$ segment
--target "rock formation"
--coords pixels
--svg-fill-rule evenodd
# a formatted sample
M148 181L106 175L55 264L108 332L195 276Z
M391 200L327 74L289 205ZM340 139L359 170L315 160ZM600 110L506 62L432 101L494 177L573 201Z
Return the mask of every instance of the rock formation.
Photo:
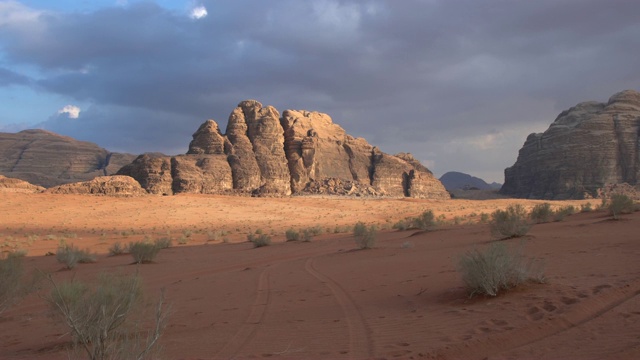
M608 184L626 183L637 186L640 175L640 93L633 90L625 90L612 96L607 103L591 102L584 102L562 112L544 133L530 134L520 151L516 163L505 171L505 182L500 192L506 195L525 198L554 199L582 198L586 196L597 196L597 190Z
M388 155L369 144L365 139L351 137L326 114L297 110L285 110L281 117L277 110L269 105L265 107L254 99L241 102L231 113L225 135L221 133L216 122L212 120L206 121L194 134L187 154L171 157L154 154L141 155L130 164L123 167L117 174L133 176L149 193L160 194L190 193L249 194L260 196L285 196L291 194L325 194L334 195L414 197L419 198L450 198L440 182L434 178L430 171L409 154Z
M57 194L72 194L93 195L116 196L140 196L148 194L136 180L128 176L100 176L89 181L65 184L53 187L45 190L46 193Z
M115 173L123 166L131 162L136 156L127 154L112 153L92 143L77 140L42 130L25 130L18 133L0 133L0 174L10 177L21 179L40 186L49 187L66 183L89 180L99 176L110 175Z
M34 185L23 180L12 178L7 177L0 175L0 192L25 193L37 193L41 192L45 190L45 188L40 186Z
M465 173L451 171L442 175L439 179L448 191L459 190L498 190L501 188L501 184L493 183L490 184L482 179Z

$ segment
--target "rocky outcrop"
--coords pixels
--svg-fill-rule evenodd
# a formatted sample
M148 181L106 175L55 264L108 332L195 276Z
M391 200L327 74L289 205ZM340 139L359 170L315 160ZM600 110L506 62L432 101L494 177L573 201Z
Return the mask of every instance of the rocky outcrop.
M0 175L0 192L23 193L37 193L41 192L45 190L45 188L40 186L34 185L23 180L12 178L7 177Z
M119 169L133 160L136 156L129 154L112 153L90 142L79 141L72 138L41 130L25 130L18 133L0 133L0 175L21 179L40 186L49 187L66 183L89 180L99 176L114 174Z
M101 176L89 181L65 184L50 188L44 191L47 193L56 194L100 195L105 196L112 196L125 197L146 195L147 193L136 180L128 176Z
M530 134L520 151L516 163L505 171L505 182L500 191L502 194L524 198L555 199L582 198L586 196L596 196L597 189L609 184L626 183L637 186L640 175L640 93L633 90L626 90L612 96L607 103L585 102L562 112L544 133Z
M216 121L208 120L195 132L187 154L173 157L145 154L120 170L118 174L129 175L138 180L147 191L156 194L193 193L226 194L251 194L257 196L285 196L291 194L323 194L330 195L415 197L420 198L449 198L448 194L440 182L410 154L387 155L383 153L363 139L350 136L326 114L301 110L286 110L281 116L275 108L263 105L254 100L247 100L240 103L230 114L226 134L221 134Z

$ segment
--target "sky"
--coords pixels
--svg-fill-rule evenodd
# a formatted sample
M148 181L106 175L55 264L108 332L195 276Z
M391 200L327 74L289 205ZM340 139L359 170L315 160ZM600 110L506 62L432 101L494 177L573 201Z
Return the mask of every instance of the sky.
M154 1L122 0L0 0L0 132L14 132L29 128L41 128L97 144L109 150L139 154L144 152L185 153L194 131L207 119L215 119L224 132L229 114L240 101L254 99L279 110L300 109L327 113L352 136L363 137L386 153L410 152L438 176L448 171L460 171L502 184L506 167L512 166L528 134L546 130L560 112L585 100L607 101L612 94L625 89L640 90L640 1L630 0L310 0L245 0L223 1L192 0Z

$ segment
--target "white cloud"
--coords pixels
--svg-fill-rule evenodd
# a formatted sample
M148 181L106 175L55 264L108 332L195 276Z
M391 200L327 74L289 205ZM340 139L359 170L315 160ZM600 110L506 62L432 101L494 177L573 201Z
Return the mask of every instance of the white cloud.
M58 114L64 114L66 113L70 119L76 119L79 117L81 110L79 107L72 105L67 105L58 111Z
M206 17L208 14L207 10L204 6L200 5L193 8L190 13L190 17L193 19L200 19Z

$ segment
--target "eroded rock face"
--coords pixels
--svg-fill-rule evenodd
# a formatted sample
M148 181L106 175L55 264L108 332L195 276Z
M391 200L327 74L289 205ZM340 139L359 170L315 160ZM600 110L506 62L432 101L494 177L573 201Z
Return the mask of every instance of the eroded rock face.
M37 193L41 192L45 190L45 188L40 186L34 185L23 180L12 178L7 177L0 175L0 192L23 193Z
M128 176L104 176L97 177L89 181L65 184L50 188L44 191L47 193L58 194L100 195L107 196L125 196L123 197L147 195L147 193L140 185L138 181Z
M274 107L270 106L263 107L262 104L254 100L248 100L240 103L238 107L242 109L247 127L247 134L253 146L256 161L260 170L260 188L256 190L260 195L291 195L289 167L288 169L284 148L284 132L279 120L280 116L278 112Z
M36 185L47 187L68 183L89 180L99 176L115 174L121 167L129 163L134 159L135 155L110 152L92 143L78 140L43 130L25 130L18 133L0 133L0 174L7 176L24 180Z
M633 90L626 90L612 96L607 103L589 102L581 103L561 113L544 133L532 134L528 136L515 164L505 170L505 183L500 191L502 194L525 198L554 199L582 198L586 195L596 196L597 189L612 183L625 183L637 185L640 177L640 143L638 135L640 130L640 93Z
M225 135L221 134L215 121L209 119L195 132L187 154L173 157L144 155L138 158L131 164L122 168L119 173L136 178L148 192L157 194L192 193L224 194L229 193L262 196L285 196L291 194L323 194L330 195L415 197L420 198L449 198L448 194L439 181L410 154L388 155L376 149L364 139L351 137L326 114L301 110L286 110L281 117L276 109L253 100L242 101L231 113Z
M124 175L132 177L139 182L142 187L152 194L165 195L173 195L173 179L171 165L171 157L160 154L148 153L139 156L131 163L121 168L116 175Z

